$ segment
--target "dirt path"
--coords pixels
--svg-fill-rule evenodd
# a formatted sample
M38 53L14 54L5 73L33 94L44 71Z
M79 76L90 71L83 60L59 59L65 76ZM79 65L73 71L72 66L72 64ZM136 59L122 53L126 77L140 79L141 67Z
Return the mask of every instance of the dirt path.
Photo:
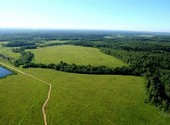
M1 65L16 71L24 75L27 75L33 78L34 79L39 81L49 86L48 94L46 99L42 107L43 118L44 120L44 125L47 125L47 121L45 109L50 98L52 85L51 84L40 79L35 77L35 76L32 75L28 73L26 73L15 68L0 62Z
M5 64L1 62L0 63L1 65L11 69L16 71L22 74L26 74L26 73L15 68Z
M29 76L39 81L44 83L45 84L49 86L49 90L48 93L47 98L42 107L42 111L44 119L44 125L47 125L47 120L46 116L45 107L46 107L48 102L50 98L51 91L52 85L49 83L35 77L30 74L28 74Z

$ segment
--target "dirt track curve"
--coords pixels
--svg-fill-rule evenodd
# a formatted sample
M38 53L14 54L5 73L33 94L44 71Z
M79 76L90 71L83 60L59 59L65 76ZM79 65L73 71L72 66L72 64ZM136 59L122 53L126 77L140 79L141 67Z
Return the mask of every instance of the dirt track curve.
M19 70L15 68L0 62L1 65L16 71L17 72L18 72L24 75L27 75L33 78L34 79L35 79L49 86L48 94L46 99L42 107L43 118L44 120L44 125L47 125L47 121L45 109L50 98L52 85L51 84L40 79L35 77L36 76L34 76L30 74Z
M42 111L44 120L44 125L47 125L47 120L46 115L45 108L50 98L51 91L52 85L49 83L35 77L30 74L28 74L29 76L43 83L48 85L49 86L49 90L48 93L47 98L42 107Z

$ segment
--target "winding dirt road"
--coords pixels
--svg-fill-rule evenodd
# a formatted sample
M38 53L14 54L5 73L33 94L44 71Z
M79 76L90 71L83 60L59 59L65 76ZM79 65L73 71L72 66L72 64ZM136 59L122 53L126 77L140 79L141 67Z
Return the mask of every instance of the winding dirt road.
M45 108L50 98L52 85L49 83L37 78L30 74L28 74L29 76L43 83L48 85L49 86L49 90L48 93L47 98L42 107L42 111L44 120L44 125L47 125L47 120L46 115Z
M34 79L39 81L49 86L48 94L46 99L42 107L43 118L44 120L44 125L47 125L47 121L45 109L50 98L52 85L51 84L40 79L35 77L36 76L34 76L30 74L17 69L8 65L1 62L0 61L0 65L4 66L10 69L15 70L15 71L24 75L27 75L33 78Z

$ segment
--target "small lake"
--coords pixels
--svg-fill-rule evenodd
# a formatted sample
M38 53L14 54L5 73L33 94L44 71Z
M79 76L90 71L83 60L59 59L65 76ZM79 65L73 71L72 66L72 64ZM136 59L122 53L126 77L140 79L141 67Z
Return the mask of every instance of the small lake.
M0 78L4 77L11 74L13 73L11 71L0 66Z

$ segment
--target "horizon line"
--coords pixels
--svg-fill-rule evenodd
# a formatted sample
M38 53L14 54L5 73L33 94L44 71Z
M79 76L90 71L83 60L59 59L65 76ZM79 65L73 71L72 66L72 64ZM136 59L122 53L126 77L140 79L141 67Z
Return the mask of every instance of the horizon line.
M41 27L37 28L36 27L34 28L28 28L24 27L26 28L22 27L0 27L0 30L51 30L55 31L60 30L72 30L77 31L75 30L79 31L77 30L88 31L115 31L120 32L118 31L125 32L146 32L150 33L148 32L153 33L170 33L170 31L160 31L146 30L132 30L118 29L93 29L79 28L39 28Z

